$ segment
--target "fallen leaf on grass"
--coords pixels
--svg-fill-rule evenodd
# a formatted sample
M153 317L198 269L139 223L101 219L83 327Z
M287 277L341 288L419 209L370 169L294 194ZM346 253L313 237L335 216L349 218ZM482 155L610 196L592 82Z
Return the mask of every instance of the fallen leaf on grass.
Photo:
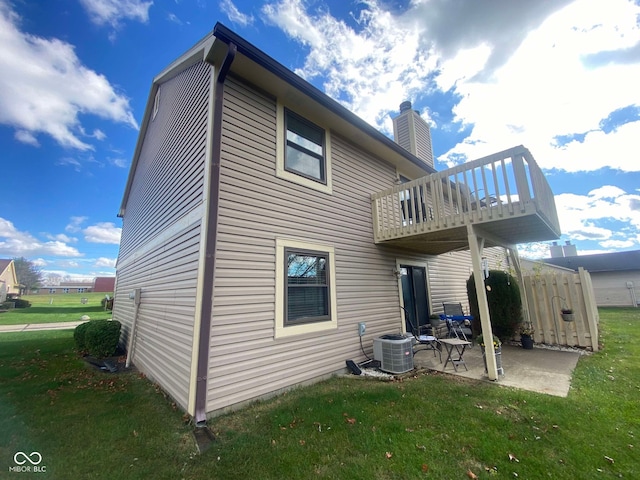
M138 437L138 432L135 430L133 430L133 435L134 437Z
M306 441L304 440L299 440L299 444L302 446L304 446L306 443Z
M422 464L422 467L421 468L423 473L427 473L429 468L427 464Z
M388 459L392 458L393 454L390 452L386 452L385 455L386 458Z
M420 445L416 444L416 449L424 451L426 451L426 446L424 445Z
M354 418L347 418L345 419L347 423L351 424L355 424L356 423L356 419Z
M466 473L467 477L473 480L477 480L478 479L477 475L470 470L469 469Z

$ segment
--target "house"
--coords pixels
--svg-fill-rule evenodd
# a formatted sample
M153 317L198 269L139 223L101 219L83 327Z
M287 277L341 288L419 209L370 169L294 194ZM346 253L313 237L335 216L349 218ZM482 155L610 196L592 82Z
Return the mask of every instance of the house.
M93 282L92 289L93 293L110 293L114 292L115 284L115 277L96 277Z
M404 313L422 319L441 310L442 301L466 301L465 283L472 271L482 283L483 256L498 263L517 262L514 243L557 238L560 233L551 190L530 153L521 146L438 173L427 159L415 156L224 26L217 23L215 30L154 78L119 213L123 220L113 316L123 324L123 340L135 365L158 384L201 425L206 419L260 398L343 371L346 359L363 360L375 337L405 330ZM365 322L365 335L360 339L358 323ZM401 112L413 116L410 107Z
M19 285L15 269L14 261L11 259L0 259L0 303L5 301L8 295L19 295Z
M92 293L93 282L79 282L69 281L67 282L61 282L57 285L44 285L31 292L31 294L42 295L67 294L86 293Z
M581 267L588 271L591 275L596 302L598 306L614 306L619 307L630 306L637 307L640 303L640 250L586 255L579 255L573 250L571 255L558 255L542 260L547 264L559 266L576 271Z

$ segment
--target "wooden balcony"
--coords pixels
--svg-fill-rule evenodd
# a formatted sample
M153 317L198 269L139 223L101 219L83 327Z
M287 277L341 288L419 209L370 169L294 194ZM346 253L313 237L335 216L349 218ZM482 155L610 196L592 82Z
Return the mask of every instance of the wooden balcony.
M439 254L468 248L468 225L474 225L476 232L485 239L484 247L557 239L561 234L553 194L542 172L528 150L521 145L465 164L405 183L372 195L374 242L429 254Z

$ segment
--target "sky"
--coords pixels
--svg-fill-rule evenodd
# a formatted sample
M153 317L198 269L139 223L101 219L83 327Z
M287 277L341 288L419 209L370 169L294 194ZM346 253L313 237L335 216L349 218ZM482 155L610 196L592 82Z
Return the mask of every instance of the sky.
M41 268L46 278L81 280L114 275L121 228L117 215L153 77L212 30L218 20L389 136L401 102L408 99L430 125L437 170L522 144L527 147L543 170L554 193L563 235L560 244L570 241L584 254L640 249L640 2L636 0L548 0L517 2L510 0L219 0L62 0L50 1L0 0L0 140L3 176L0 200L0 258L25 257ZM549 242L518 246L522 255L531 258L548 257Z

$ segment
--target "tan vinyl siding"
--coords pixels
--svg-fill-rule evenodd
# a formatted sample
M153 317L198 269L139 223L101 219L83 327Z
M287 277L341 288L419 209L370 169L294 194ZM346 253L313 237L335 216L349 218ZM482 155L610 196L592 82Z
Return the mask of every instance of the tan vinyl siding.
M276 134L276 100L231 78L226 83L225 98L218 245L211 338L208 411L213 412L262 395L339 370L344 367L346 359L363 360L357 333L358 321L367 321L367 333L362 342L371 354L372 337L401 329L398 305L397 279L392 274L395 256L374 245L371 219L370 194L394 184L396 169L356 149L331 131L333 194L322 193L275 176ZM277 237L329 245L335 248L336 286L338 329L274 339L275 315L275 245Z
M120 251L120 257L124 258L149 239L202 203L206 135L210 66L201 62L189 68L174 78L159 86L159 110L154 120L149 123L125 211Z
M159 107L156 117L147 125L135 175L124 211L121 246L117 267L117 281L113 317L123 323L123 340L127 342L134 313L134 301L129 299L129 293L138 288L142 291L137 323L134 363L141 371L159 383L184 409L188 409L199 261L204 181L210 67L200 62L159 86Z
M136 288L142 288L141 300L136 327L136 340L133 361L140 370L159 383L183 408L187 409L196 296L196 283L199 255L200 224L196 223L178 234L169 242L128 263L118 270L118 280L115 295L113 318L122 322L125 333L123 340L127 343L134 312L134 303L127 295Z
M628 270L630 271L610 272L597 272L591 273L591 277L597 306L637 306L640 301L640 271ZM626 284L631 281L631 286Z

